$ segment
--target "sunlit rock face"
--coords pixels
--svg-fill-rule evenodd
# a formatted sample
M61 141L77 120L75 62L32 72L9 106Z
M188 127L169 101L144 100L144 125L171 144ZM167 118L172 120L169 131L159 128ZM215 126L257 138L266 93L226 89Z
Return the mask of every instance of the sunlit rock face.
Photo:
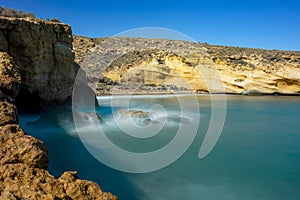
M7 53L13 61L10 65L16 65L15 69L19 71L20 77L15 75L15 79L21 82L20 88L15 86L13 96L16 96L18 106L19 104L18 100L22 100L32 98L31 101L43 108L47 108L47 106L60 104L70 98L72 91L74 81L78 68L74 62L74 54L72 50L72 35L71 26L57 22L45 21L34 18L18 18L0 17L0 51ZM18 88L18 95L15 94Z
M133 90L137 93L152 93L184 92L217 93L250 94L285 94L300 95L300 52L255 49L209 45L207 44L161 39L123 38L114 38L92 39L81 37L75 37L73 42L75 49L76 59L86 71L89 78L90 84L98 94L110 94L114 92L119 93ZM220 82L224 87L214 87L214 82ZM84 42L87 45L78 45Z
M27 111L32 112L48 110L56 106L64 104L72 95L74 81L79 67L74 61L74 55L72 49L72 36L71 27L56 21L45 21L31 17L20 18L0 16L0 199L98 199L104 200L109 199L113 200L118 198L111 194L102 191L100 187L96 183L79 179L76 172L65 172L60 178L56 178L47 171L49 161L47 148L43 142L31 136L26 134L18 124L18 111ZM79 84L86 90L91 89L83 82ZM100 117L92 113L87 117ZM94 93L89 93L95 97Z

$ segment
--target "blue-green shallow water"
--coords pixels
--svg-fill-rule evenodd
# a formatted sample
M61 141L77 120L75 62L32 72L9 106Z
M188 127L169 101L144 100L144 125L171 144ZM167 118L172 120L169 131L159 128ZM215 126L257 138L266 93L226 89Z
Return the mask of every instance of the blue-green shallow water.
M39 116L20 115L20 123L27 132L44 141L49 149L50 163L50 172L58 177L65 170L75 170L79 172L79 177L98 182L105 191L110 191L122 200L161 200L170 199L174 200L185 199L191 200L208 199L240 200L247 199L268 199L272 200L279 199L299 199L300 195L300 97L265 97L227 96L227 114L224 128L221 137L212 152L203 160L198 159L198 154L210 117L210 104L209 97L200 96L198 99L200 107L200 128L194 142L181 158L171 165L161 170L144 174L133 174L120 172L105 166L91 156L77 136L71 125L71 121L67 119L54 119L55 113L37 121ZM111 109L107 103L110 98L102 98L99 102L103 105L98 111L104 118L106 130L110 132L110 139L123 148L132 148L139 152L151 150L153 143L157 143L156 148L164 146L172 137L178 126L177 121L166 122L170 124L165 130L167 136L161 136L147 142L138 140L131 141L129 137L121 133L114 125L111 114ZM153 104L161 104L169 111L175 113L180 109L176 98L153 96L152 98L146 97L140 97L131 100L130 108L147 109ZM122 108L122 103L118 106Z

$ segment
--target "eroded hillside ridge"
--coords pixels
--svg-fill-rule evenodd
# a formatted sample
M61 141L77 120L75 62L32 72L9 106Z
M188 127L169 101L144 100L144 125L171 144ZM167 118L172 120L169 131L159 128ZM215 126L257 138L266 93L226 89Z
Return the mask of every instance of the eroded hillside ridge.
M31 110L34 109L49 108L49 106L61 104L71 97L73 84L79 67L74 62L74 54L72 50L72 36L71 27L65 24L32 18L18 18L0 17L0 199L7 199L11 200L22 199L87 199L112 200L117 198L109 193L103 192L97 184L89 181L81 180L77 177L76 172L65 172L60 178L56 178L47 171L49 161L47 148L43 142L31 136L26 134L18 124L18 117L16 103L18 104L18 108Z
M75 36L73 42L76 60L87 73L91 85L98 95L105 94L111 94L112 91L125 92L134 89L136 93L156 93L179 92L192 92L246 94L275 94L300 95L300 52L243 48L236 47L216 46L200 43L162 39L129 38L117 37L90 39L85 37ZM208 87L207 80L213 80L221 82L224 87L220 89Z

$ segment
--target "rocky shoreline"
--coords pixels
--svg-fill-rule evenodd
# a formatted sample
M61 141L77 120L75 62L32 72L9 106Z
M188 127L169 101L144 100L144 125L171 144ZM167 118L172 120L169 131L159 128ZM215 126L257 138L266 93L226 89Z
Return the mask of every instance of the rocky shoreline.
M76 172L65 172L57 179L47 171L49 161L47 148L43 142L25 133L18 124L18 112L43 112L61 105L70 103L75 79L81 65L86 72L86 78L94 91L92 91L86 83L79 83L84 90L95 96L94 92L98 95L146 94L215 94L254 95L300 95L300 52L269 50L216 46L200 43L160 39L128 38L89 38L78 36L73 37L71 27L56 20L44 20L35 18L33 14L25 14L20 17L14 15L0 16L0 187L0 199L90 199L113 200L118 198L107 192L103 192L99 185L93 182L79 179ZM211 90L205 83L205 77L199 74L199 70L210 71L212 67L216 69L224 86L224 90ZM128 110L120 112L124 115L147 116L146 112ZM212 74L208 74L210 79L217 78ZM91 115L100 119L100 117L92 113Z
M74 61L74 54L72 50L72 32L70 26L56 21L47 21L31 17L26 17L21 18L0 16L0 199L8 199L12 200L25 199L90 199L113 200L118 198L113 195L102 191L98 184L90 181L82 180L77 177L77 172L65 172L57 179L47 171L49 161L47 148L43 142L25 133L18 124L18 112L42 112L63 104L70 102L74 81L79 67Z

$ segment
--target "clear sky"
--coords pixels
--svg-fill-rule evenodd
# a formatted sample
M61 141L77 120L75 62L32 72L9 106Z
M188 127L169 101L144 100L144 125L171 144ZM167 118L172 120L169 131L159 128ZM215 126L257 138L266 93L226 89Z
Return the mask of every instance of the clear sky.
M20 10L33 12L37 17L44 18L58 18L62 21L71 25L74 34L92 37L102 37L111 36L130 29L144 27L159 27L173 29L187 35L200 42L206 42L212 44L273 49L300 50L300 0L235 0L204 0L184 0L180 1L172 0L134 0L130 1L112 0L45 0L0 0L0 5Z

